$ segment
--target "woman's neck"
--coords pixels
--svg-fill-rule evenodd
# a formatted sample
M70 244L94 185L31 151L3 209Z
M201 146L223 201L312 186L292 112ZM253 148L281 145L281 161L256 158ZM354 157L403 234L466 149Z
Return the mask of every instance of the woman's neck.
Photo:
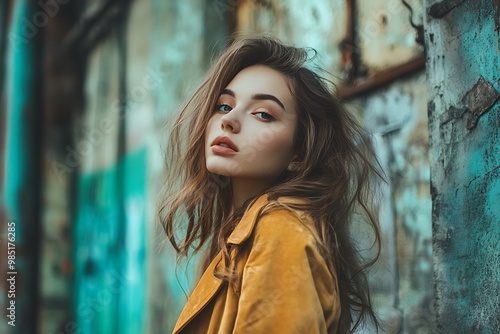
M240 208L243 204L247 200L260 194L269 184L269 182L263 180L247 179L238 179L232 178L233 208L233 212Z

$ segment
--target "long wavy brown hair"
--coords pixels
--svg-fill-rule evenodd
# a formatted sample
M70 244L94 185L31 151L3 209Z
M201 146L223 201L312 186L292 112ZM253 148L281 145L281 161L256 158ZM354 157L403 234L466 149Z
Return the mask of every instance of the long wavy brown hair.
M233 212L231 182L230 177L211 174L205 166L205 131L207 123L214 112L221 92L242 69L258 64L267 66L284 74L296 103L297 117L297 126L295 130L294 147L298 163L292 171L284 170L278 179L264 191L270 200L285 196L301 197L308 200L308 204L289 204L307 213L314 220L320 240L319 245L332 266L331 270L337 273L341 306L339 333L352 333L366 318L371 319L378 329L379 324L371 303L366 271L378 258L380 251L380 234L373 201L375 181L381 177L378 163L366 132L343 106L335 94L331 82L318 74L317 70L310 69L311 60L315 54L314 50L288 46L271 37L240 37L235 39L210 69L204 81L187 102L175 121L170 134L166 160L168 177L166 183L169 193L162 201L159 211L160 220L170 241L180 257L203 249L207 249L207 261L204 266L221 251L226 262L230 261L230 246L225 242L251 201L257 197L250 199L240 208ZM362 258L358 241L351 231L351 224L361 215L373 231L375 254L369 261ZM222 275L223 278L231 282L232 274Z

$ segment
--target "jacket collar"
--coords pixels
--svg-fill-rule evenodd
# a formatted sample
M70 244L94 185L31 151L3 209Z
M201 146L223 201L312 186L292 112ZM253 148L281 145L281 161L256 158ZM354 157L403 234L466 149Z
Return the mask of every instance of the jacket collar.
M264 206L268 201L268 195L264 194L259 197L251 203L242 218L228 238L227 243L236 245L240 244L249 238L254 228L258 216L260 212Z
M206 306L219 290L224 281L214 276L214 270L222 265L222 255L220 252L213 260L207 268L193 291L178 319L172 334L177 334ZM239 244L248 239L252 232L259 213L262 208L267 202L267 195L262 195L251 204L236 227L228 238L228 243L235 244Z
M223 265L222 258L220 251L207 268L189 298L174 328L173 334L177 334L205 307L217 293L223 284L223 280L215 277L214 273L215 269ZM252 233L259 215L262 210L269 202L267 194L264 194L253 201L245 212L240 221L228 238L227 242L231 244L238 245L242 243L250 237ZM284 205L291 203L308 203L304 200L296 197L281 197L274 202Z
M214 271L221 262L222 257L220 252L213 260L207 268L187 301L185 306L178 319L173 331L173 334L177 334L205 307L217 292L222 285L223 281L214 275Z
M268 194L263 194L251 203L238 224L228 238L226 243L237 245L241 244L249 238L252 233L258 218L262 210L269 204L272 206L288 207L288 204L310 204L309 200L303 198L291 196L284 196L280 197L275 200L269 201ZM291 209L289 210L297 212L296 210ZM304 219L309 219L305 216L303 216Z

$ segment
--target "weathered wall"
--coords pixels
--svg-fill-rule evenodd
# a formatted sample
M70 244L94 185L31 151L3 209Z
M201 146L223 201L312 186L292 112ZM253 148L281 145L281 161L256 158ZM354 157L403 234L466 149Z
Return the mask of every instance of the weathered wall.
M171 331L186 300L186 295L194 281L192 266L177 266L175 253L166 242L164 233L157 223L158 196L164 169L164 142L167 136L165 122L177 112L182 102L200 81L211 58L226 42L225 23L208 1L201 0L179 1L148 0L133 2L125 25L90 52L85 83L86 108L75 126L77 135L74 149L82 157L76 169L78 173L75 237L75 322L82 333L163 333Z
M88 57L84 92L86 102L71 129L65 130L60 118L48 119L47 152L44 157L43 230L40 277L42 333L69 332L91 333L130 332L164 333L170 331L186 299L184 294L195 281L191 267L176 266L175 256L156 222L157 199L163 170L164 124L196 86L212 58L226 43L228 18L235 14L237 30L244 33L265 32L300 46L312 46L320 53L319 61L331 74L334 81L346 73L345 60L339 45L348 35L347 0L284 1L191 0L187 1L135 0L124 27L118 27L91 51ZM370 274L377 311L387 323L385 333L432 333L436 331L434 319L431 256L431 221L426 100L430 101L435 224L435 267L438 286L438 309L443 332L488 330L494 322L499 299L493 298L498 278L498 228L492 223L498 220L498 162L498 104L480 118L474 129L468 114L460 119L461 97L477 82L480 74L498 90L498 55L498 42L492 4L484 0L480 4L458 7L443 19L428 18L429 85L421 71L350 100L350 106L374 133L375 146L389 181L383 188L384 200L381 215L383 245L381 261ZM424 51L415 41L415 32L409 23L410 12L397 0L358 1L354 22L360 62L358 75L367 75L361 81L382 70L404 63ZM62 77L59 85L48 95L65 115L67 101L59 102L58 89L74 84ZM413 8L413 20L420 25L424 6L420 0L407 0ZM73 135L73 143L69 148L59 147L68 137ZM69 246L73 240L73 263L68 260ZM467 307L460 305L472 305L475 316L467 317ZM87 9L103 1L86 1ZM74 273L74 286L69 285L67 277ZM68 308L70 290L75 303ZM54 162L62 163L61 170L54 169ZM456 325L454 317L466 319ZM76 194L74 204L68 193ZM480 43L484 52L476 53ZM426 85L432 94L427 99Z
M411 27L410 20L410 16L415 24L422 24L422 0L407 0L407 3L412 6L413 14L404 6L402 0L379 0L375 1L363 0L356 1L357 9L356 18L359 43L363 65L366 66L366 71L372 74L379 70L403 63L419 55L424 49L416 43L415 30Z
M307 1L293 0L289 1L277 0L263 2L257 1L242 1L236 11L237 32L242 34L253 33L266 33L277 37L287 43L294 43L315 48L319 53L320 64L332 73L338 73L340 69L340 62L341 54L338 45L345 36L347 19L344 1L329 1L319 0Z
M414 75L403 78L372 92L362 94L349 102L350 109L358 113L366 125L374 133L375 148L388 178L388 185L381 185L384 198L381 210L381 226L383 234L383 247L380 261L370 274L374 300L379 314L386 323L383 333L435 333L435 323L433 303L431 225L431 208L428 153L426 93L425 75L422 71ZM347 0L302 2L273 0L268 2L244 1L236 10L237 33L268 33L281 38L284 42L313 47L319 52L321 65L331 72L334 81L343 76L343 60L339 43L345 39L349 30L347 18ZM381 0L377 1L355 1L355 21L356 43L359 47L359 73L368 77L378 72L409 61L423 52L423 48L415 40L416 34L409 21L410 11L398 0ZM422 24L422 1L407 1L413 8L413 20L415 24ZM362 332L373 333L373 328L365 328Z
M427 64L428 69L430 153L433 209L433 236L437 315L440 333L474 333L491 334L500 332L500 168L500 106L498 99L500 88L500 4L496 1L483 0L473 1L443 1L429 0L426 5L427 9L425 37L429 52Z
M387 333L435 333L433 305L432 259L431 236L431 209L428 147L425 73L420 73L400 80L371 94L356 100L355 108L361 110L367 128L371 130L375 139L375 149L387 177L388 184L381 184L383 192L383 204L381 208L380 220L383 240L382 255L379 262L372 271L371 278L375 300L379 310L388 323Z
M72 27L81 2L68 2L46 6L43 1L3 1L0 6L0 41L0 63L0 87L4 81L6 86L0 88L0 115L9 114L7 125L0 119L0 145L7 144L5 161L1 161L0 174L5 167L5 173L0 179L1 194L7 189L7 198L0 194L0 248L6 245L7 221L15 221L17 226L16 257L20 260L19 278L16 283L16 327L6 325L7 317L0 318L0 332L25 333L48 333L59 332L69 317L71 307L71 224L70 213L72 173L57 168L64 165L66 152L64 148L69 142L71 129L70 125L75 105L81 105L81 94L79 65L74 57L64 57L62 50L62 40ZM2 290L1 307L8 303L7 290ZM5 258L0 260L0 268L6 268ZM30 257L33 262L22 270ZM3 275L0 286L5 287ZM2 255L8 250L1 248Z

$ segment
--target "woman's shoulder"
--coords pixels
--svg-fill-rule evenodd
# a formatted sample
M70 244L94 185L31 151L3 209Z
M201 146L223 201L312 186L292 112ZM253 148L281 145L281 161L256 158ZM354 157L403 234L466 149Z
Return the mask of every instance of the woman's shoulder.
M268 199L262 203L255 223L254 234L260 238L269 239L282 239L309 242L316 240L317 235L314 222L310 215L305 208L306 208L309 202L306 198L288 196L279 198L272 200Z
M228 243L235 244L239 244L243 242L253 235L265 239L302 239L305 241L312 239L316 239L315 225L309 214L304 209L307 205L307 200L296 197L281 197L271 200L267 194L259 197L252 202L236 227L228 239Z

